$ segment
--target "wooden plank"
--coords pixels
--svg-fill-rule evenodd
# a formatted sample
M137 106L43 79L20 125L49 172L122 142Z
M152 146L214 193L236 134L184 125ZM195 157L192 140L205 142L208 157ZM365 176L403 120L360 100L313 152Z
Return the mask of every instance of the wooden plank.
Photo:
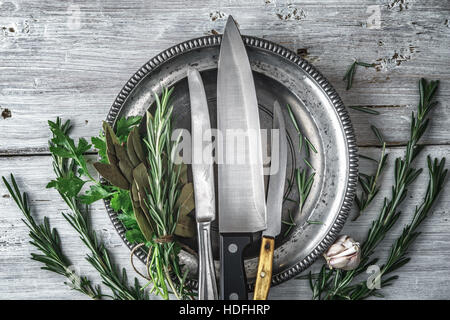
M29 245L27 231L21 220L21 214L8 196L4 185L0 183L0 284L0 296L6 299L81 299L85 297L65 287L61 277L39 269L40 264L29 259L30 253L36 251ZM447 182L446 187L431 215L421 228L423 233L412 246L410 252L412 260L408 265L401 269L400 278L393 286L383 291L388 299L449 299L450 275L446 270L450 261L450 248L449 244L450 232L449 210L450 206L450 189ZM72 263L96 282L101 283L95 272L84 259L85 248L66 221L59 214L67 209L54 190L45 189L45 185L53 176L50 156L20 156L18 157L0 157L0 176L8 175L11 171L15 174L20 187L29 193L34 216L39 220L45 215L50 216L53 226L58 227L64 248ZM92 205L91 215L94 229L105 242L107 247L111 250L114 260L127 269L131 278L134 274L129 262L129 251L115 231L101 203ZM388 196L392 180L393 161L399 156L403 156L403 148L389 148L389 161L386 171L381 178L383 188L373 205L354 223L348 222L343 232L354 237L358 241L362 241L371 221L379 210L382 197ZM408 222L415 205L419 203L427 185L425 171L412 186L408 197L401 209L404 213L398 224L382 244L380 254L382 260L395 237L399 235L402 225ZM269 299L310 299L310 291L306 281L298 280L292 280L271 289ZM430 146L425 148L422 154L415 163L416 167L424 167L426 154L430 154L436 157L442 157L449 154L450 146ZM367 156L377 157L379 152L378 148L363 148L359 151ZM374 168L372 162L361 160L361 172L371 172ZM324 261L318 261L314 266L316 270Z
M424 138L424 144L450 144L450 134L448 130L450 107L450 53L449 49L450 31L448 20L450 9L445 2L437 0L400 5L393 1L330 1L326 3L314 1L234 1L175 1L168 5L167 1L157 0L150 3L134 0L124 3L117 1L79 1L75 4L51 0L38 2L15 0L1 3L0 18L0 56L5 57L0 65L0 108L10 110L11 118L0 118L0 154L46 153L48 134L46 120L61 116L71 119L75 126L74 135L88 137L98 134L100 125L116 95L128 79L142 64L162 50L182 41L223 29L227 15L231 14L237 19L243 34L262 37L284 45L293 50L298 50L326 76L336 88L347 105L376 105L382 114L374 118L351 111L360 146L372 145L376 142L368 129L369 122L378 126L391 144L402 144L406 142L409 117L418 100L417 80L422 76L443 80L438 98L441 102L430 131ZM342 78L348 66L354 58L378 64L376 69L358 68L353 88L347 92ZM378 5L380 9L381 29L367 29L368 7Z

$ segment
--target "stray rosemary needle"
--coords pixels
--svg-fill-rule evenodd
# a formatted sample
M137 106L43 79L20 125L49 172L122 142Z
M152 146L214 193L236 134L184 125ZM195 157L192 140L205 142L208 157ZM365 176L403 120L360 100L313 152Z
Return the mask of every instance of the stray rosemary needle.
M343 78L344 81L348 81L347 82L346 90L348 90L352 87L354 75L356 71L356 67L358 66L369 67L375 67L375 64L373 63L367 63L355 60L349 67L346 72Z

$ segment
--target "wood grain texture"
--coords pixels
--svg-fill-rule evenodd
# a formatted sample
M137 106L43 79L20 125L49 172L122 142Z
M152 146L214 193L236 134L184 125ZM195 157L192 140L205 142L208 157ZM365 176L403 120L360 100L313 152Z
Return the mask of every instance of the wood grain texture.
M36 299L84 299L82 295L67 288L60 276L39 269L41 265L29 259L30 253L35 251L29 244L28 232L21 219L21 214L7 194L5 187L0 184L0 285L0 296L9 299L19 298ZM399 271L400 279L391 287L386 288L383 292L388 299L426 299L449 298L450 275L447 271L450 260L450 190L447 182L447 188L441 196L432 213L421 229L422 233L410 250L411 262ZM0 175L8 175L12 170L15 174L20 187L29 193L34 216L40 221L44 215L49 216L53 225L59 229L64 249L74 265L84 274L88 274L97 283L101 283L95 271L84 259L86 251L80 240L60 214L68 209L54 190L44 189L47 179L53 176L50 156L0 157ZM403 155L403 148L389 148L389 159L386 171L380 179L383 187L372 206L355 222L348 221L342 233L351 235L358 241L362 241L371 222L379 211L382 197L389 196L389 191L393 181L393 163L396 157ZM111 251L115 261L126 268L131 276L133 271L129 262L129 251L115 231L101 202L92 205L91 215L95 230ZM398 224L382 243L378 252L382 262L391 244L400 233L403 225L410 220L415 206L419 203L425 191L427 177L425 171L412 186L407 199L401 209L403 213ZM293 279L270 289L270 299L309 299L312 294L306 281ZM443 157L450 153L450 146L430 146L425 148L421 156L415 163L415 167L425 167L425 155L430 154L436 157ZM370 161L361 160L361 172L370 172L375 169ZM380 150L376 148L361 148L361 154L376 157ZM318 260L311 270L317 270L324 261Z
M0 116L0 175L15 173L21 186L30 193L31 204L38 219L47 214L61 234L64 247L73 263L98 284L99 279L84 259L85 251L81 242L59 213L67 209L55 192L44 188L52 173L47 147L49 135L46 121L61 116L74 122L74 137L89 137L97 134L109 108L118 92L132 74L149 59L166 48L191 38L222 31L228 14L233 14L244 34L260 37L276 42L296 51L313 64L329 79L347 105L367 105L379 111L380 115L374 116L349 109L362 153L377 156L376 140L369 128L371 123L380 128L391 147L389 169L383 176L383 190L378 199L357 222L347 224L344 232L361 241L379 207L382 197L389 194L389 187L392 183L392 160L401 155L408 136L410 114L418 103L417 81L421 77L441 80L438 96L439 104L423 141L427 146L416 166L424 166L426 153L441 157L450 154L450 49L450 6L447 1L344 0L314 1L263 0L163 1L118 0L65 2L53 0L34 1L16 0L2 0L0 6L0 112L6 116ZM39 269L40 265L29 259L29 254L34 251L28 243L27 231L20 219L20 214L1 184L0 189L0 297L7 299L83 299L81 295L66 288L61 277ZM449 193L447 189L422 229L423 233L410 250L412 261L403 268L395 285L383 291L389 299L421 299L450 298L450 250ZM93 227L106 242L116 260L133 274L129 262L129 251L114 230L101 203L92 206ZM424 173L409 191L411 196L402 208L403 214L398 226L382 244L380 254L382 258L425 191L426 174ZM291 280L271 289L270 299L309 299L311 295L306 280ZM348 66L355 59L376 63L376 68L358 67L352 90L346 91L342 78ZM381 29L371 29L366 25L374 5L380 9ZM361 160L362 171L371 169L371 164ZM320 261L312 269L320 267Z
M254 300L267 300L270 288L272 278L273 260L275 242L273 238L263 237L261 242L260 253L258 263L257 275L253 297Z
M0 154L30 154L46 152L48 134L45 121L68 114L76 126L75 135L88 137L98 133L101 123L116 95L131 75L149 59L164 49L183 41L223 29L228 14L233 14L240 26L242 33L272 40L300 53L317 67L332 82L346 105L374 105L382 115L368 119L367 115L351 111L360 145L372 145L376 140L368 129L367 123L372 122L385 132L387 141L396 144L404 143L407 136L409 114L417 104L417 80L422 76L441 79L441 117L436 118L429 133L424 138L425 143L450 143L450 134L447 128L450 121L450 55L449 51L450 29L448 23L450 7L446 1L415 1L401 11L398 6L389 9L386 1L300 1L198 1L127 1L125 5L119 1L78 1L74 4L52 0L35 2L15 0L2 2L0 13L0 81L0 107L11 110L11 118L0 119ZM358 67L352 90L346 91L342 78L348 66L354 58L378 64L376 69ZM379 5L381 16L381 29L367 29L366 22L371 13L365 13L370 5ZM284 18L296 10L298 17Z

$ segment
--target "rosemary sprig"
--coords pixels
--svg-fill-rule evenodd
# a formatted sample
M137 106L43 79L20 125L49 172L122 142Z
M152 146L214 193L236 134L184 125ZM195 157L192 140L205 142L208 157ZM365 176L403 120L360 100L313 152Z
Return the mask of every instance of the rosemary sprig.
M86 277L75 274L71 269L72 265L67 257L63 253L61 246L60 239L57 229L51 227L48 217L44 217L43 223L39 224L35 221L31 214L31 210L28 203L28 198L25 192L22 194L15 180L12 173L10 177L11 184L7 181L5 177L2 177L3 181L11 196L26 219L21 219L29 229L29 235L31 239L30 243L39 250L42 254L38 254L32 253L31 256L33 260L43 263L45 265L40 269L48 270L63 276L67 278L68 282L64 282L73 289L86 295L93 299L101 299L105 296L102 295L100 287L92 285L91 281Z
M169 294L174 294L177 299L185 299L192 296L192 292L184 284L188 273L181 270L178 254L181 248L179 242L172 240L176 228L180 209L177 203L179 198L182 185L180 178L180 170L181 166L177 166L171 158L179 141L171 141L172 127L172 113L173 107L170 102L170 97L173 89L163 89L161 98L155 93L156 108L153 115L147 112L147 135L144 141L148 152L148 158L149 167L148 174L149 189L146 193L145 202L151 217L155 225L154 240L150 246L150 263L148 267L148 271L153 287L150 291L160 295L165 299L169 299Z
M375 126L371 126L372 130L382 144L382 149L379 161L370 158L368 159L378 162L377 169L374 175L367 175L360 172L358 180L361 186L362 191L360 196L356 195L355 200L359 210L356 216L351 220L353 221L357 220L360 215L369 205L373 200L378 193L380 189L380 185L378 184L378 180L380 176L386 165L388 155L385 151L386 149L386 145L380 132Z
M377 221L370 230L366 241L362 247L362 252L368 254L372 252L374 248L384 237L398 218L400 213L396 211L400 203L405 199L407 191L407 187L415 180L422 171L422 169L415 169L411 166L413 161L422 149L418 142L428 127L429 120L427 116L429 112L438 102L432 101L438 85L438 81L431 81L428 85L425 79L421 79L419 83L420 93L420 102L417 109L417 113L413 112L411 118L410 137L406 149L406 153L404 159L398 158L395 161L395 165L394 169L395 175L395 182L392 191L392 196L390 201L385 199L383 208Z
M316 154L318 153L317 149L309 139L308 137L303 134L289 104L287 104L287 108L292 122L297 132L299 139L299 152L301 152L304 144L305 146L306 157L302 160L311 170L316 171L312 165L307 158L312 151ZM301 209L311 188L315 174L314 172L306 178L307 173L305 169L297 169L296 176L297 174L297 187L299 188L299 192L303 197L301 195L300 204ZM301 178L299 181L299 176ZM300 181L301 183L299 186Z
M292 122L297 132L299 140L299 152L301 152L304 144L306 156L303 159L303 163L304 162L308 168L298 168L295 170L296 176L296 183L299 196L298 206L301 212L314 182L314 178L316 173L314 168L308 159L312 150L316 155L318 152L316 148L306 135L301 132L300 127L292 111L291 106L287 103L287 108ZM285 221L282 223L289 225L288 229L285 233L285 237L289 233L294 226L296 226L295 221L292 217L289 211L290 222ZM309 168L312 172L308 175ZM292 201L292 198L287 200Z
M420 234L417 230L421 223L425 220L443 187L447 173L447 169L445 169L445 157L439 161L436 157L433 161L429 155L427 159L429 178L426 194L422 203L416 209L410 223L404 228L402 233L392 245L389 256L386 263L382 267L376 279L384 286L390 285L398 276L382 279L387 275L393 272L411 260L407 256L407 252L411 244ZM345 291L344 294L349 296L351 300L359 299L363 299L376 294L376 286L367 287L366 282L361 282Z
M356 287L351 284L355 277L365 271L367 267L375 263L379 259L370 259L375 249L395 224L400 216L401 212L397 211L400 204L405 200L408 186L418 177L422 170L417 170L412 167L412 162L423 148L417 144L429 124L428 113L438 103L433 100L439 81L432 81L428 83L424 78L419 81L420 101L416 113L412 113L411 119L410 136L407 144L405 158L396 158L394 171L395 179L390 200L385 198L380 214L373 222L366 239L361 247L361 262L359 267L354 270L348 271L329 269L324 264L316 280L311 274L310 283L314 299L341 299L363 298L368 296L362 292L356 291L352 292ZM387 265L399 267L408 262L403 257L407 247L417 236L416 227L424 220L437 196L442 187L443 177L448 172L443 170L444 162L435 162L431 167L429 159L428 166L430 177L428 191L423 203L416 212L412 221L413 228L408 227L404 230L409 230L399 243L403 243L404 250L391 250ZM392 277L380 282L382 286L391 283L396 277ZM359 284L359 290L366 290L360 288L364 285Z
M287 103L287 107L290 118L298 135L299 141L298 152L301 152L303 149L303 145L305 145L306 158L307 157L309 157L311 151L312 151L317 154L318 152L314 145L313 144L309 139L309 138L302 133L300 129L300 127L292 111L291 106ZM311 164L304 158L305 163L312 168Z
M120 272L116 265L112 262L109 252L103 244L97 238L95 231L92 230L89 221L89 209L87 205L82 205L79 193L81 188L79 185L81 180L80 176L84 175L90 177L83 168L87 168L84 156L74 158L60 152L52 152L53 164L54 171L56 175L56 179L49 183L47 187L52 187L57 190L70 209L70 213L63 213L63 216L77 232L83 242L90 251L86 258L89 263L98 271L104 284L111 289L114 299L125 300L144 300L148 299L148 292L143 291L136 278L134 286L129 286L125 268ZM65 146L66 142L69 138L68 133L70 129L70 124L67 120L64 124L59 117L56 122L49 122L53 135L49 143L51 150L58 150ZM80 143L84 145L81 139L77 147L73 144L73 150L80 150Z
M371 64L355 60L349 67L346 72L343 78L344 81L348 81L347 82L346 90L348 90L352 87L354 75L356 71L356 67L358 66L371 67L375 67L375 64Z

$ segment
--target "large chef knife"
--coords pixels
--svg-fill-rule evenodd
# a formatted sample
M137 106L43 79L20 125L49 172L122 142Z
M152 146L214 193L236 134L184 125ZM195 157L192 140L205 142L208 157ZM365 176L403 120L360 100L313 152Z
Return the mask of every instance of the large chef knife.
M238 29L231 15L227 22L221 44L218 68L217 107L217 123L220 139L217 146L218 154L218 192L221 270L220 277L221 299L247 299L246 276L243 261L243 250L251 241L252 233L266 229L266 212L261 141L258 105L253 77L245 47Z
M277 135L272 134L271 165L267 201L267 229L263 231L254 294L254 300L266 300L269 292L272 276L273 259L275 238L281 231L281 218L284 189L286 175L287 155L287 148L285 124L282 112L279 103L276 101L274 105L273 129L279 130L279 137L278 141L273 138Z
M202 80L199 72L195 69L189 68L187 73L190 97L191 111L192 165L195 206L198 236L199 274L199 286L198 290L199 300L216 300L218 296L213 257L211 247L210 229L211 223L215 218L215 202L214 179L210 120L206 96Z

